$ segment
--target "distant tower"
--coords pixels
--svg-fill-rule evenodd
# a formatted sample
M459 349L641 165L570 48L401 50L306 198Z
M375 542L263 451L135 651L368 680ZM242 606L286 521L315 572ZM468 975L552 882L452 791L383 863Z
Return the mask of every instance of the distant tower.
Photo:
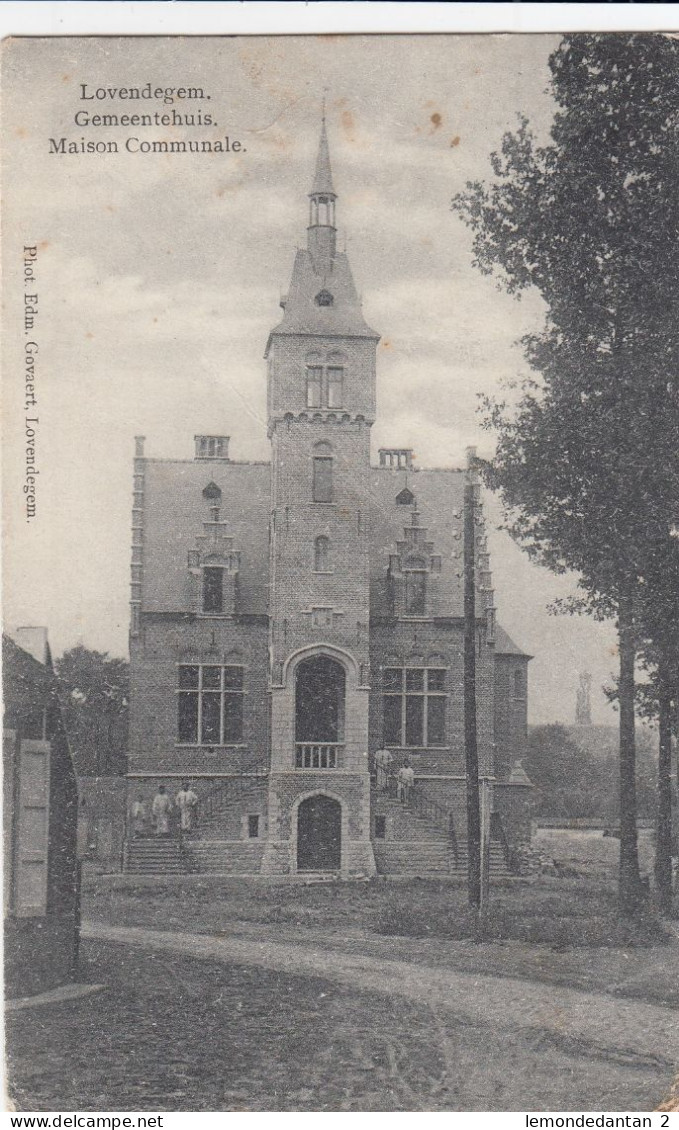
M591 683L592 677L589 672L581 672L579 677L580 681L576 696L576 724L580 726L592 726L591 711Z

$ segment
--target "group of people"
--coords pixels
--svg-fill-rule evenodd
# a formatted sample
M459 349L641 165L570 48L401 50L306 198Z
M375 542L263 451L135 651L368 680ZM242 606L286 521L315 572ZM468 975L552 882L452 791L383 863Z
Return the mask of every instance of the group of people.
M414 771L407 758L394 774L392 768L394 761L394 755L387 749L378 749L375 755L375 762L378 791L389 792L391 787L391 783L395 775L397 800L406 805L410 802L411 794L415 780Z
M185 780L173 801L164 785L160 785L152 801L150 808L150 826L157 836L169 836L172 813L176 810L179 816L179 826L182 833L189 833L195 829L198 799L189 782ZM133 804L131 812L134 836L149 834L149 813L143 797L140 793Z

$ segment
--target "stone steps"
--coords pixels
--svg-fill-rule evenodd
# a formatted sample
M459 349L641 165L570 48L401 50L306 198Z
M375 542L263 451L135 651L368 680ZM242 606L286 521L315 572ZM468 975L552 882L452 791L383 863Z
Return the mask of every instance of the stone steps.
M177 840L171 839L139 839L129 841L127 846L125 870L129 873L136 874L187 874L192 870L190 859L183 853Z
M260 840L247 841L237 840L205 840L193 839L187 843L186 850L195 871L206 873L254 874L259 873L264 852L264 841Z
M466 874L468 865L467 843L458 843L457 859L450 845L445 842L437 843L430 841L399 841L377 840L373 844L378 874ZM505 876L510 874L502 845L494 842L491 846L490 863L490 874L497 876Z

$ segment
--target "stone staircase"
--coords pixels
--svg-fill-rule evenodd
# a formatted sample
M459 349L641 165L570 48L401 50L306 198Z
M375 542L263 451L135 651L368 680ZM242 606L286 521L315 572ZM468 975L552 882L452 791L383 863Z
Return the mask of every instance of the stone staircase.
M248 840L192 839L186 841L186 852L194 871L202 873L236 874L255 874L260 873L265 841L256 839Z
M125 872L133 874L169 875L176 874L189 874L194 868L190 857L182 848L177 838L149 837L130 840L126 849Z
M467 839L457 837L455 844L447 831L437 820L421 815L397 801L373 790L373 814L386 818L386 838L373 838L373 846L378 874L390 875L445 876L466 876L468 863ZM491 838L490 864L490 876L501 877L511 874L504 847L500 840Z

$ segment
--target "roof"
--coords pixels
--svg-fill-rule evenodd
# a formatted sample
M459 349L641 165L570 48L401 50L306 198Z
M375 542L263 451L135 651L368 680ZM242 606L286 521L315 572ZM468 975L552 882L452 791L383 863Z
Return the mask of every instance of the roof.
M347 255L342 252L338 253L329 261L330 267L328 271L317 272L310 252L300 248L296 253L288 295L285 301L283 319L271 332L270 337L281 334L305 334L323 336L347 336L371 338L377 341L380 335L370 328L363 317L360 301L354 283ZM327 306L317 305L316 298L321 290L328 290L332 296L332 304Z
M325 120L323 119L314 179L310 196L319 195L335 196L333 185Z
M511 638L503 628L497 625L495 631L495 655L510 655L522 657L528 659L533 657L525 652L515 644Z
M268 609L269 565L270 464L238 463L222 460L189 462L144 460L144 565L142 589L142 608L145 612L190 611L189 576L187 567L188 551L197 547L196 537L204 533L203 522L209 518L208 502L201 493L213 481L221 490L221 517L227 522L226 533L233 538L233 550L242 554L239 578L240 611L245 614L266 614Z
M432 543L432 554L441 556L441 573L433 575L429 591L433 599L432 615L459 617L463 616L462 540L454 535L462 533L464 486L464 472L458 469L371 468L371 499L372 507L370 529L371 615L389 615L387 572L389 555L397 553L397 542L404 542L404 527L412 525L413 510L418 515L417 525L426 529L426 541ZM406 505L398 504L395 499L406 486L414 495L414 504Z
M226 460L196 461L145 460L142 608L144 612L193 612L187 551L198 548L197 537L203 533L203 521L208 519L209 502L202 493L212 481L221 489L220 518L226 522L226 534L233 539L233 550L240 553L239 610L242 614L267 615L269 604L270 463L234 463ZM406 539L405 528L417 526L421 539L431 544L424 554L441 558L440 572L430 573L431 615L458 618L463 617L462 534L465 472L460 469L436 469L372 467L369 472L370 545L369 552L371 615L391 616L387 573L390 556L397 554ZM527 657L499 626L496 631L496 654ZM399 504L395 499L407 486L414 496L412 504Z

